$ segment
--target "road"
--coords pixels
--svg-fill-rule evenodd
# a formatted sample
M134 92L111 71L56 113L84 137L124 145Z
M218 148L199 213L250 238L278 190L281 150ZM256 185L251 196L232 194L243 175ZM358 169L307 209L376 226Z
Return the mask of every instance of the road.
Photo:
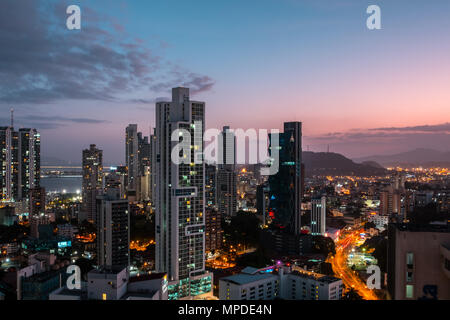
M354 288L361 297L365 300L379 300L379 299L373 290L367 288L366 284L360 279L357 273L348 267L347 263L348 255L358 242L360 238L360 230L357 230L350 233L341 239L336 242L336 256L328 258L328 262L331 263L334 273L343 280L344 285L348 288Z

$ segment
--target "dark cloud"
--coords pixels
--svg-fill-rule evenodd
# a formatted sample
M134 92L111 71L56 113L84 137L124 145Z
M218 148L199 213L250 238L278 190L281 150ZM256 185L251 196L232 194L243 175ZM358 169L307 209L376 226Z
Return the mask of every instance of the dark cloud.
M54 129L62 127L69 123L84 124L97 124L108 123L109 121L105 120L88 118L84 118L55 116L44 116L33 114L29 114L23 116L17 117L16 116L14 120L16 125L18 125L22 127L39 128L39 130ZM0 122L5 124L10 122L10 119L4 118L0 118Z
M211 89L215 82L210 77L186 71L175 73L166 68L185 70L177 66L173 66L147 47L142 40L126 36L125 28L116 20L106 17L84 5L82 9L82 29L78 31L70 31L65 28L66 8L70 1L18 0L3 0L1 4L0 17L0 99L1 103L22 103L39 104L68 99L85 100L122 101L121 95L149 90L149 96L153 90L166 91L173 86L181 85L190 86L193 94ZM149 99L145 97L134 99L137 104ZM154 79L166 79L162 81Z

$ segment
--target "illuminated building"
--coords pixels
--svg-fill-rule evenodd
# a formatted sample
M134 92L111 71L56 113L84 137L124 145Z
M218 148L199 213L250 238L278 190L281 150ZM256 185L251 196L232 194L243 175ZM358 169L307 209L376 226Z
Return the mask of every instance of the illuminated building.
M208 207L205 211L205 250L210 251L219 249L222 247L223 231L221 225L221 215L216 209Z
M262 184L257 186L256 199L257 213L262 216L263 221L263 225L265 225L268 223L267 218L268 209L269 205L269 188L267 184Z
M31 189L40 186L40 134L34 129L19 129L19 146L18 151L19 157L18 176L19 174L18 187L18 194L17 199L22 199L28 197L29 191Z
M6 201L18 201L28 198L29 189L40 186L40 134L34 129L29 129L23 128L15 132L12 126L10 127L0 127L0 188L1 200Z
M138 170L139 166L138 157L138 139L137 124L130 124L126 129L126 155L125 153L126 159L126 165L128 169L128 185L127 190L136 190L136 186L138 178Z
M37 187L29 189L29 204L30 208L29 212L30 216L33 215L38 215L42 213L45 213L45 188Z
M49 296L49 300L167 300L167 274L152 274L134 277L130 277L127 268L101 268L103 269L90 271L87 276L88 278L87 284L80 289L68 289L66 285L53 291Z
M150 185L150 174L149 176L151 161L151 153L152 149L151 145L152 139L148 137L143 137L142 133L138 132L138 128L137 124L130 124L126 129L126 148L125 159L128 170L128 184L127 189L131 191L135 191L140 198L141 180L146 178L148 181L148 185ZM149 200L150 195L148 192L144 195L145 200ZM146 170L149 173L146 175Z
M203 140L205 117L205 103L189 100L189 88L173 88L172 93L172 102L156 102L156 119L155 174L156 192L154 196L156 208L156 271L167 273L169 282L169 299L183 299L212 293L212 274L205 271L205 164L194 160L197 150L203 150ZM184 161L178 164L172 161L172 148L179 143L171 141L172 133L178 129L184 130L179 133L183 142L190 141L189 146L185 145L191 152L183 153ZM182 134L190 134L185 139Z
M115 267L128 267L130 264L130 254L129 250L130 236L129 223L130 225L129 204L128 200L120 198L120 189L109 189L107 193L97 197L97 212L98 216L97 225L97 261L98 265L108 268Z
M82 186L82 211L87 214L87 220L92 223L96 223L96 197L102 193L103 181L103 164L102 160L103 156L103 151L96 148L96 144L91 144L89 149L85 149L82 153L82 171L83 175Z
M236 159L236 138L233 132L232 133L227 125L218 136L218 142L219 146L218 151L218 157L217 186L217 194L218 210L223 217L229 219L236 215L237 205L237 191L236 189L237 185L235 169Z
M217 195L218 209L220 213L224 218L229 219L236 215L237 205L236 179L236 173L232 170L228 168L219 168L217 172Z
M217 167L214 165L205 164L205 202L206 200L205 206L209 208L213 208L217 209Z
M301 122L289 122L284 124L284 133L279 133L279 158L280 164L278 173L269 177L270 200L269 213L272 219L272 227L288 232L296 234L300 233L301 227L301 221L302 179L301 174L302 152L302 126Z
M312 235L325 235L326 229L326 195L321 197L313 197L311 200L311 231Z
M278 268L272 267L259 269L248 267L240 272L242 273L219 279L219 300L273 300L277 298L285 300L340 300L342 296L343 288L342 280L337 278L305 271L301 271L284 266Z
M19 162L18 153L18 133L11 127L0 127L0 186L1 200L6 201L12 201L18 197L18 166Z
M446 300L450 300L450 225L437 225L389 224L388 231L388 289L391 299L398 300L412 300L423 299Z
M0 205L0 225L8 226L12 226L17 219L17 217L15 214L15 208L12 206L7 206L9 205L3 206Z

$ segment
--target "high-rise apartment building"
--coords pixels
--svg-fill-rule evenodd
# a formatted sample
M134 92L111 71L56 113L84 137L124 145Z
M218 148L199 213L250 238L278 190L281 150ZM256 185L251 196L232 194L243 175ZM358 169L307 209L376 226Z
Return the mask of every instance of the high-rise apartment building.
M324 236L326 232L326 196L322 196L320 197L312 197L311 202L311 231L312 235L320 235Z
M218 136L218 145L219 143L218 156L217 187L217 203L220 214L225 218L229 219L236 215L237 205L237 179L235 170L236 158L236 138L234 134L227 125Z
M14 131L12 127L1 127L0 130L0 177L0 184L1 199L7 201L12 201L18 198L18 167L19 163L18 152L18 133Z
M82 186L82 211L87 214L87 220L92 223L96 223L96 197L102 194L103 182L103 151L98 149L95 144L91 144L89 149L83 150L82 157L82 171L83 175Z
M154 196L156 207L156 272L167 272L169 280L169 299L184 299L211 293L212 275L205 271L205 164L203 159L195 159L196 151L202 151L205 119L205 103L189 100L189 88L173 88L172 93L172 102L156 102L156 117L155 176L156 192ZM181 142L172 141L173 137L180 139L182 144L191 152L175 152L174 156L180 155L182 159L181 163L172 158L173 149Z
M29 190L29 214L30 232L30 236L34 238L39 238L39 225L46 225L50 224L50 216L46 213L45 208L46 197L45 188L40 187L36 187Z
M7 201L19 201L28 198L29 190L40 185L40 134L34 129L19 129L19 131L14 131L13 127L0 127L0 147L1 151L0 158L0 187L1 199Z
M217 168L215 165L205 164L205 206L209 208L216 208L217 210Z
M237 207L237 192L236 188L237 184L236 173L232 170L225 168L219 168L217 172L217 197L218 209L221 215L226 219L230 219L236 215Z
M19 134L19 140L18 151L20 160L18 168L19 181L18 190L18 199L28 198L30 188L39 187L40 185L40 134L34 129L19 129L18 136Z
M138 176L139 163L138 158L139 157L138 153L138 149L139 145L138 138L137 124L130 124L126 129L126 154L125 152L126 158L126 165L128 169L128 190L136 190L136 187Z
M207 207L205 211L205 250L208 252L222 248L223 235L223 231L221 225L221 215L216 209L211 207Z
M128 168L128 189L131 190L136 191L137 195L140 195L141 179L149 179L149 175L146 175L147 171L150 171L151 159L151 149L152 151L151 142L151 137L143 137L142 133L138 132L138 128L137 124L130 124L126 129L126 165Z
M120 188L110 188L104 194L97 197L97 213L98 217L97 222L97 257L98 265L106 268L117 267L128 267L130 264L129 244L130 240L130 230L129 226L130 222L129 207L129 201L120 197Z
M30 209L29 214L32 215L38 215L45 212L45 188L40 187L36 187L29 190L29 203Z

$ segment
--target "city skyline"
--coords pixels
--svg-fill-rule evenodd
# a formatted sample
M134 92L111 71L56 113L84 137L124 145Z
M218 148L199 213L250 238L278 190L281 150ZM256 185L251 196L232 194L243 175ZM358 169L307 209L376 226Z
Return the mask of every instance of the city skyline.
M449 41L445 31L449 23L445 13L450 7L445 1L436 1L432 8L417 1L382 3L382 30L370 31L365 27L366 9L370 1L346 1L335 4L327 0L318 4L311 1L261 1L257 7L251 3L221 2L210 3L202 1L195 5L177 4L179 11L192 18L189 27L183 28L183 19L170 18L170 3L131 4L120 1L87 3L79 2L83 15L82 29L78 31L65 30L65 7L75 1L4 1L9 10L0 11L2 61L7 61L0 70L0 120L3 125L9 125L9 108L15 108L15 127L35 127L42 135L42 159L57 158L75 163L81 163L80 151L95 142L104 151L105 163L124 163L123 146L117 142L123 140L123 130L129 123L136 123L145 136L150 135L155 123L154 117L155 103L170 96L170 88L180 86L190 87L193 99L207 102L206 128L279 128L284 121L301 121L304 125L304 146L310 146L310 151L326 151L331 144L331 151L355 158L377 154L390 154L423 147L446 151L450 142L450 109L448 103L450 96L447 89L450 60L445 54Z

